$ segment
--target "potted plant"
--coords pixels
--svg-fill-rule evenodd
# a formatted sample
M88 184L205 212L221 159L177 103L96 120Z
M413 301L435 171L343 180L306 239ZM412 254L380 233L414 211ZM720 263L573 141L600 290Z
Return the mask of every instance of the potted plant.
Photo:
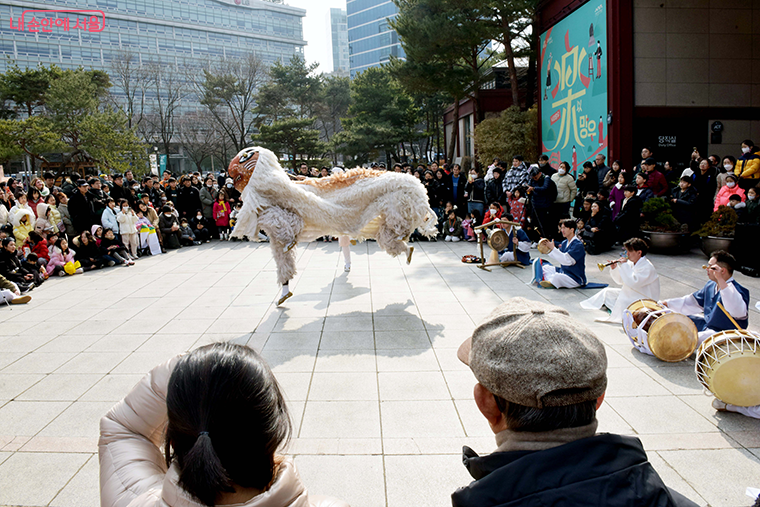
M642 208L642 212L644 216L644 221L640 228L646 238L649 242L650 246L653 251L670 251L683 248L684 240L687 236L686 230L687 226L680 224L673 214L672 206L664 198L654 197L645 202Z
M701 238L701 249L708 257L713 251L720 250L730 251L732 244L738 219L736 211L731 207L723 205L713 212L708 221L697 231L692 234Z

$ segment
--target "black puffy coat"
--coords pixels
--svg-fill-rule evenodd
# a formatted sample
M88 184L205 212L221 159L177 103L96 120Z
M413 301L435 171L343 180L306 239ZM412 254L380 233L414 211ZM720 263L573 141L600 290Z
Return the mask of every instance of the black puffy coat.
M452 496L453 507L506 507L529 506L576 507L618 506L657 507L692 507L697 505L678 493L666 487L648 460L640 440L636 438L610 434L601 434L542 451L498 452L481 457L465 446L463 461L475 481L465 487L458 489Z

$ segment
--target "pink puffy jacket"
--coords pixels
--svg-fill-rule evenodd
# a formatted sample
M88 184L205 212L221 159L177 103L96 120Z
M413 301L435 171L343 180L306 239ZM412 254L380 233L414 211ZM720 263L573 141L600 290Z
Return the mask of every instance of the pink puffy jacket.
M743 203L746 199L745 191L738 186L731 188L724 186L720 188L716 196L714 206L714 211L717 211L718 207L722 205L728 205L729 199L732 195L737 194L740 198Z
M67 262L75 262L75 251L70 248L66 255L63 254L60 248L56 246L49 250L50 259L47 265L47 270L50 271L55 267L59 266L63 267Z
M169 378L178 360L178 356L155 368L142 379L125 398L113 407L100 421L99 451L101 507L205 507L196 501L178 485L178 474L174 464L167 470L161 447L164 430L167 422L166 397ZM309 496L292 461L284 457L275 481L267 491L240 505L246 507L349 507L347 503L333 498Z

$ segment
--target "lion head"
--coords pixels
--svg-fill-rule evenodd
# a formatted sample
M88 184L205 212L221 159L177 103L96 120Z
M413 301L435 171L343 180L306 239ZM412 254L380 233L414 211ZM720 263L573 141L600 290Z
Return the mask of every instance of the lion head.
M249 147L240 151L232 160L228 169L229 177L233 179L234 186L238 191L242 192L248 183L259 159L259 149L254 147Z

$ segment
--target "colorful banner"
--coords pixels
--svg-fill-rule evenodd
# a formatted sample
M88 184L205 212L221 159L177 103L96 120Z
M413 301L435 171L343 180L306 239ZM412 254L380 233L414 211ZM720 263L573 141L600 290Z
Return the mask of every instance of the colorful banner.
M581 169L584 161L593 160L598 153L607 156L608 142L607 121L607 61L606 0L591 0L541 35L541 117L542 151L550 157L550 164L556 168L562 160L570 163L573 171Z

